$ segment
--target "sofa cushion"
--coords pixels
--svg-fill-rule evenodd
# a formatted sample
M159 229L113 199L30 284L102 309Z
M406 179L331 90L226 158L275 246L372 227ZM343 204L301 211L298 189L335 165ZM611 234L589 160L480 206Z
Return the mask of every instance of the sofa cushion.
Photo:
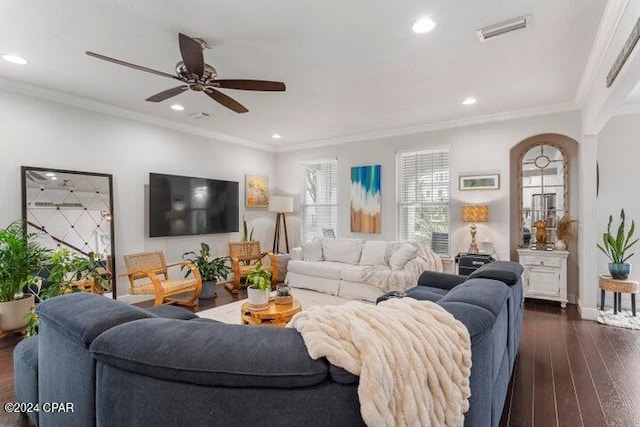
M340 280L341 275L341 270L348 266L343 263L326 261L311 262L303 261L290 261L287 266L288 272L298 273L298 274L323 278Z
M409 243L404 243L392 254L389 260L389 264L393 270L398 270L403 269L408 262L416 257L417 253L417 248Z
M55 297L47 300L38 305L36 311L39 317L50 323L62 334L74 341L82 343L88 346L98 335L118 324L145 318L155 317L155 315L141 308L119 302L101 295L85 292L78 292Z
M350 266L345 266L342 270L341 275L341 279L345 281L360 283L367 283L362 279L363 271L369 267L367 266L352 266L348 265Z
M292 388L313 386L325 380L328 375L328 365L323 359L314 360L309 356L302 337L296 330L287 328L270 328L241 325L218 324L157 318L126 323L108 330L95 339L90 349L97 360L114 367L146 376L169 381L184 382L206 386Z
M406 296L419 300L426 300L436 302L443 298L443 296L447 294L448 291L442 289L423 286L420 286L409 289L406 293Z
M303 260L312 262L317 261L323 261L323 247L321 239L315 239L307 243L302 246L302 252Z
M388 242L384 241L365 241L362 249L362 253L359 264L364 266L381 265L386 265L386 261L385 257L388 244Z
M359 239L324 239L322 242L324 259L327 261L331 261L352 264L358 264L360 259L362 248L362 241Z
M198 318L198 316L192 312L184 308L171 305L160 305L162 306L150 307L144 309L158 317L165 318L178 319L185 320L189 320Z
M468 277L469 279L476 278L482 278L499 280L510 286L515 285L520 280L523 270L522 265L513 262L503 261L494 261L496 262L486 264L473 272Z
M488 279L468 279L468 280L449 291L440 301L441 303L448 302L461 302L481 307L488 311L496 318L502 309L506 304L506 300L511 294L507 285L500 281Z

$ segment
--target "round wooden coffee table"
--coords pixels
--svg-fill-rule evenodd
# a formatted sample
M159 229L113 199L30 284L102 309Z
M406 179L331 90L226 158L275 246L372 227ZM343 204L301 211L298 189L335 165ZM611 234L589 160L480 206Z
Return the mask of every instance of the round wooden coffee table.
M243 304L241 308L241 320L242 324L270 326L276 326L283 327L289 322L294 315L302 310L302 306L298 300L294 298L292 304L277 304L273 301L270 301L268 308L261 310L252 310L249 306L248 302Z

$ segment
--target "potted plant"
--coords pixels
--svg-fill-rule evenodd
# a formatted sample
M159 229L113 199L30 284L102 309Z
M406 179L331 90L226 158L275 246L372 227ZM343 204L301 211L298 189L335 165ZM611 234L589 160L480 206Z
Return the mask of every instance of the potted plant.
M202 291L199 299L211 299L216 297L215 286L218 279L225 279L232 269L226 264L227 257L223 257L211 258L209 245L203 242L199 254L192 251L183 254L183 260L190 262L196 266L199 270L202 278ZM191 274L191 270L187 269L185 276L186 278Z
M624 280L628 279L631 269L631 265L625 262L635 254L626 255L626 253L633 245L637 243L638 239L631 241L635 230L635 222L632 220L629 231L625 233L625 213L623 208L620 214L620 223L615 236L611 234L611 227L613 219L611 214L609 217L607 232L603 234L603 245L597 244L597 246L611 261L608 265L611 276L615 279Z
M33 233L27 233L20 222L14 222L7 228L0 230L0 330L10 331L25 327L28 322L28 314L34 306L34 295L30 294L25 295L23 291L35 282L35 274L44 264L50 253L49 249L43 247L36 242L37 235Z
M255 309L264 308L268 307L271 288L271 273L263 269L262 264L258 263L254 269L247 275L247 281L249 284L247 288L248 299L250 306Z
M92 257L81 256L66 249L62 249L53 253L46 261L49 273L45 280L46 284L45 288L41 288L33 294L38 298L39 302L62 294L82 291L76 284L85 281L91 281L93 286L98 285L104 290L110 290L109 282L104 275L99 272L101 259L94 254ZM38 334L38 319L33 308L28 320L28 326L27 335L32 336Z

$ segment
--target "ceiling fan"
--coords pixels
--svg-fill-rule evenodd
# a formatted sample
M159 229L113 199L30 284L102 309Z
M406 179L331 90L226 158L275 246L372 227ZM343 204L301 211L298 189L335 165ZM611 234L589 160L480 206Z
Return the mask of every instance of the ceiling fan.
M85 53L90 56L124 66L180 81L181 85L158 93L147 98L146 101L153 102L161 102L189 90L203 92L211 98L226 107L238 113L247 113L248 109L232 98L217 89L231 89L257 91L285 91L286 87L283 82L260 80L234 79L217 79L217 73L215 68L204 62L203 50L209 46L202 39L192 38L179 32L179 45L182 61L177 63L175 69L176 75L171 74L126 62L89 51Z

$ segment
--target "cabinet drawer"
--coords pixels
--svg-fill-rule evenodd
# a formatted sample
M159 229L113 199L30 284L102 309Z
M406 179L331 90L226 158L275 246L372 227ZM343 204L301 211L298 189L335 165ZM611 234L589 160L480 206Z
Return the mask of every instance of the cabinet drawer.
M560 268L562 265L562 260L558 258L552 257L544 257L538 256L534 257L530 256L521 256L521 263L526 266L534 266L551 267Z

